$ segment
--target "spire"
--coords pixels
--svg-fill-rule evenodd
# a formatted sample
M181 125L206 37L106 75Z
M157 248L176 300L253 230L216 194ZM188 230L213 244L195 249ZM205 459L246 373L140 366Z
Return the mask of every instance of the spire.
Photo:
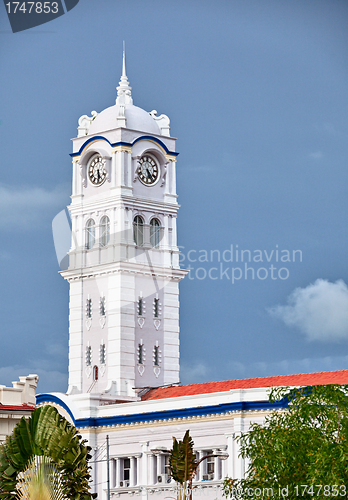
M125 53L125 44L123 41L123 56L122 75L120 79L119 85L117 88L117 93L116 104L119 105L133 104L133 100L131 96L131 88L129 85L128 79L126 74Z

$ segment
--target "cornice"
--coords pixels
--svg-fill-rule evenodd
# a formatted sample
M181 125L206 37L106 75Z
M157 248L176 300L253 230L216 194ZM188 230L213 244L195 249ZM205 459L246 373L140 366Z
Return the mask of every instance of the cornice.
M129 148L131 152L132 146L138 142L143 140L147 140L156 144L162 149L165 155L170 155L174 160L179 153L169 150L165 143L157 137L153 135L146 135L146 134L138 137L131 143L123 141L112 143L105 137L101 135L97 135L89 137L81 146L78 152L71 153L70 156L74 158L82 155L83 151L92 143L100 140L106 142L114 149L118 147ZM75 138L72 140L81 139L79 138ZM175 140L175 138L171 138L169 139Z
M85 197L80 203L72 203L68 206L71 215L81 215L98 211L117 209L123 208L130 209L134 209L161 212L176 215L180 207L180 205L175 202L171 203L158 200L151 200L125 195L119 195L113 196L111 195L110 197L88 202Z
M186 270L152 265L150 269L142 264L127 262L115 262L113 263L101 264L89 267L60 271L60 274L69 282L78 281L84 279L92 279L98 277L112 274L123 273L145 276L153 276L171 281L178 282L185 277L188 271Z
M205 421L228 420L239 417L244 417L256 413L262 415L276 409L282 409L287 407L287 402L283 400L272 404L268 401L243 401L203 406L139 413L135 414L117 415L104 417L75 419L74 423L77 428L89 430L91 428L97 429L101 432L113 429L115 430L127 427L140 426L146 427L151 426L168 425L184 423L195 421ZM59 398L50 394L37 395L37 404L44 403L59 403ZM61 401L63 408L67 409L67 405Z

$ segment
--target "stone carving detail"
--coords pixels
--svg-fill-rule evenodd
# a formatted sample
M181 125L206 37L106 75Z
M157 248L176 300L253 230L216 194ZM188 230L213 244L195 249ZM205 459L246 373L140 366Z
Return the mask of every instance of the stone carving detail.
M140 375L141 376L142 376L145 370L145 366L142 364L138 364L138 371Z
M91 366L87 366L85 370L85 372L88 379L91 375L92 371L92 370Z
M84 188L85 187L86 189L87 185L86 174L86 170L85 166L79 163L78 164L78 165L80 169L80 174L82 178L82 183Z
M86 321L86 326L88 331L89 331L91 327L92 321L89 317Z
M104 316L100 317L99 322L99 323L102 329L103 328L104 328L106 322L106 318L107 317Z
M136 160L136 165L137 165L134 171L133 183L134 181L135 183L138 178L138 173L139 165L140 167L139 161L141 157L141 156L137 155L139 156L132 157L132 160Z
M154 321L154 325L157 331L158 331L158 330L160 326L161 320L159 319L155 319Z
M104 376L106 368L106 366L107 365L103 364L100 366L100 370L101 376Z
M167 169L169 162L166 162L163 167L162 181L160 187L162 187L164 185L166 176L167 174Z
M140 328L144 328L143 327L145 320L143 317L139 317L138 319L138 323L140 327Z
M93 116L89 117L87 115L83 115L79 118L78 123L78 129L77 127L78 133L78 137L82 137L86 135L88 135L89 128L91 124L91 122L95 119L98 114L96 111L92 111L91 114Z
M154 369L154 373L156 377L157 379L160 374L161 369L160 368L159 366L155 366Z
M161 131L161 134L165 136L170 136L170 120L168 116L163 114L157 117L157 112L156 110L152 110L149 114L157 123Z

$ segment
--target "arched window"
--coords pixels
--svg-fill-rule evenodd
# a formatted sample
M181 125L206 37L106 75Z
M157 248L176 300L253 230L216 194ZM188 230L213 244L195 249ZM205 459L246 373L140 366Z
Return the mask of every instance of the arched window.
M98 380L98 366L95 365L93 368L93 380L96 381Z
M156 219L155 218L151 220L150 225L150 242L152 247L157 248L159 247L160 239L160 222Z
M95 223L93 219L89 219L86 225L86 247L87 249L91 249L94 246L95 242Z
M110 221L108 217L107 216L103 216L100 222L100 245L104 247L108 244L110 237Z
M143 245L144 237L144 224L143 220L140 216L136 216L134 219L133 224L133 233L134 241L137 246L141 246Z

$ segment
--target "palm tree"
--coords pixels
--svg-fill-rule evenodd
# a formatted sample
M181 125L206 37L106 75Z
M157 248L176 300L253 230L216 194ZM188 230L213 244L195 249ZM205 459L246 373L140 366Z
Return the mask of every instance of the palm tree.
M61 481L61 474L56 464L54 464L48 457L44 456L36 456L31 459L25 471L19 473L17 477L18 481L16 486L17 492L17 496L19 500L67 500L63 492Z
M197 464L195 454L193 451L193 440L189 435L189 431L187 430L182 441L177 441L175 437L173 437L173 447L170 456L170 466L173 479L177 482L177 500L187 500L192 498L192 480L196 472Z
M0 447L0 500L64 500L72 498L76 500L91 500L97 496L89 493L89 468L88 463L90 447L85 447L85 443L74 427L51 406L45 406L35 410L27 421L24 416L14 429L12 435L6 438L6 443Z
M222 461L228 458L228 453L217 450L204 456L197 460L193 449L194 444L192 439L189 435L189 431L187 430L183 439L183 441L177 441L175 437L173 437L173 447L170 453L170 467L172 476L177 483L177 500L192 500L192 482L198 468L202 461L210 457L219 457Z

